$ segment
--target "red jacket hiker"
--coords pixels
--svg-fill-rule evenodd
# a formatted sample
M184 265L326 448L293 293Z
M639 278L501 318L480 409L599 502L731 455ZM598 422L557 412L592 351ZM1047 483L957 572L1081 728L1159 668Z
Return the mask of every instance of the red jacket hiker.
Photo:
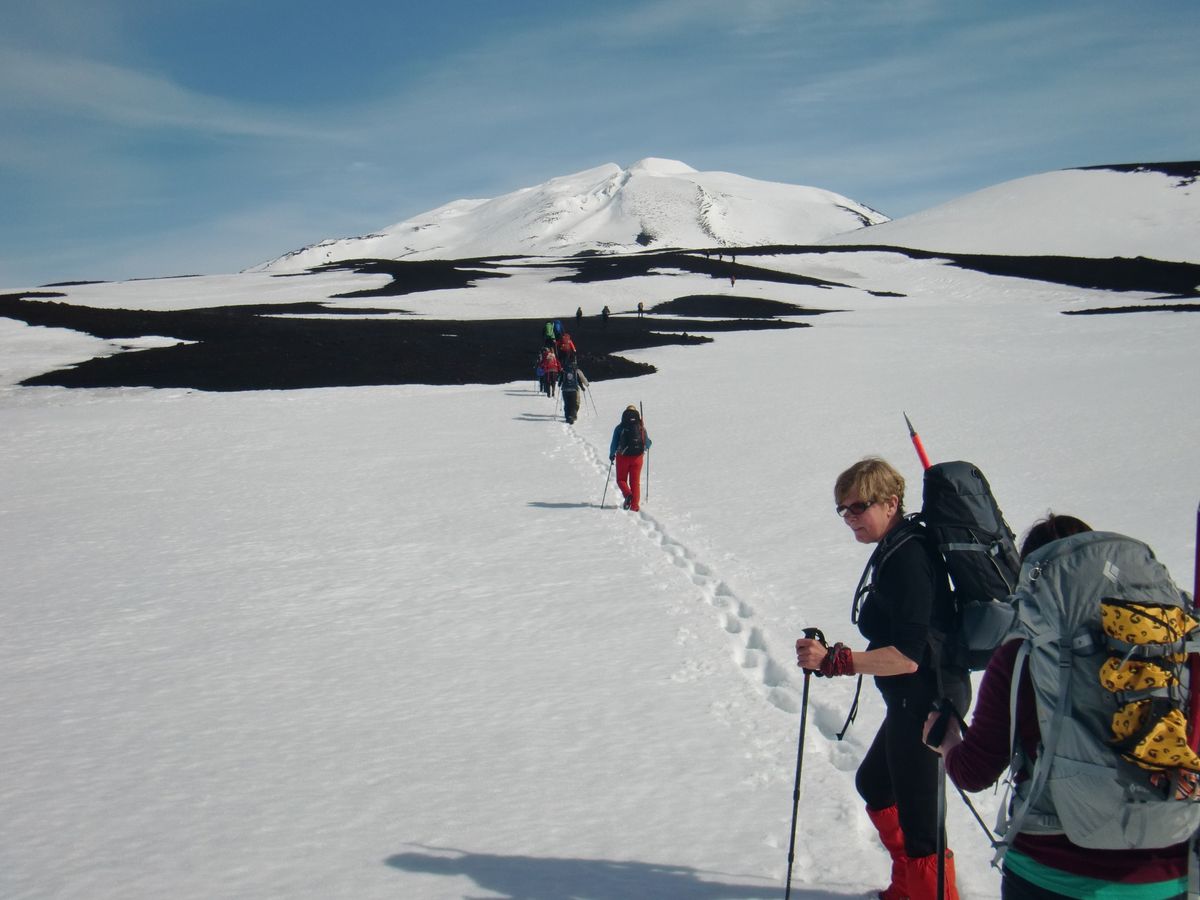
M578 353L575 345L569 334L564 332L558 341L557 345L558 355L560 360L565 360L573 358Z

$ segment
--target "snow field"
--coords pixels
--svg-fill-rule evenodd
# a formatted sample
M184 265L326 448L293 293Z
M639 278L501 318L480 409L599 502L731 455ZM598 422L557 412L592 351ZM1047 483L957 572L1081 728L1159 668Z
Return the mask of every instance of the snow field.
M901 415L908 411L935 459L970 458L986 472L1010 523L1019 533L1051 507L1147 540L1181 583L1190 584L1196 499L1186 477L1200 465L1200 409L1193 383L1197 318L1170 313L1066 318L1061 309L1113 305L1113 295L992 277L887 253L813 257L857 287L907 295L875 298L857 290L742 286L734 290L838 310L795 330L719 334L711 345L632 352L659 367L657 375L597 384L571 429L528 381L499 386L371 388L225 395L153 390L74 391L11 386L31 370L85 357L105 341L0 322L6 351L0 399L4 600L0 605L0 799L0 896L20 898L234 897L777 897L786 866L801 687L791 645L806 625L861 647L849 618L850 594L868 555L832 513L832 481L847 464L868 453L892 459L910 479L909 507L919 505L919 470ZM845 742L832 741L849 707L853 680L812 680L794 887L805 900L858 896L882 885L888 866L853 789L853 772L882 715L873 685ZM480 289L403 298L400 306L439 316L470 295L472 314L543 315L632 307L662 282L552 286L541 273ZM610 433L626 403L643 403L652 439L650 496L639 515L601 508ZM990 850L964 806L950 795L949 828L964 898L998 897ZM670 293L711 292L712 279L673 276ZM232 302L251 302L228 280L206 286ZM118 305L121 285L86 288ZM286 278L278 300L294 299L303 286ZM988 793L979 802L987 822L1000 799ZM156 303L177 303L161 284Z

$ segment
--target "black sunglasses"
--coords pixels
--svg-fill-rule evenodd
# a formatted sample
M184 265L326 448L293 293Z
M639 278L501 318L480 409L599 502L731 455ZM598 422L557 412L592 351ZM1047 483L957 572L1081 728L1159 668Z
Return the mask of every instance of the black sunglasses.
M849 514L856 516L860 516L869 508L874 505L875 501L864 502L860 501L847 505L839 505L835 507L835 511L839 516L844 518Z

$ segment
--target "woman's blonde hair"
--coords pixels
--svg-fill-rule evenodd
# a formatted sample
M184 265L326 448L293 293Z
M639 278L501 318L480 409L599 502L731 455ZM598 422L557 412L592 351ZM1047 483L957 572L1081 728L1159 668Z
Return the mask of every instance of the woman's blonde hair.
M904 503L905 481L902 475L886 461L877 457L867 457L854 464L838 476L834 490L835 503L840 504L852 493L857 493L862 500L869 502L877 502L894 495L899 498L899 514L904 515Z

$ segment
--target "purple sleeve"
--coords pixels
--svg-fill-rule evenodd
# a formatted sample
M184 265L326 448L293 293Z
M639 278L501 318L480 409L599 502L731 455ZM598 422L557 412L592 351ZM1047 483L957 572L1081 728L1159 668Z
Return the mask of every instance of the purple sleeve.
M972 720L962 742L947 753L945 759L947 773L956 785L967 791L977 792L993 785L1007 770L1011 760L1010 733L1010 690L1015 659L1021 642L1017 640L1005 644L994 653L980 683ZM1028 750L1037 746L1038 734L1031 684L1025 671L1017 706L1021 744Z

